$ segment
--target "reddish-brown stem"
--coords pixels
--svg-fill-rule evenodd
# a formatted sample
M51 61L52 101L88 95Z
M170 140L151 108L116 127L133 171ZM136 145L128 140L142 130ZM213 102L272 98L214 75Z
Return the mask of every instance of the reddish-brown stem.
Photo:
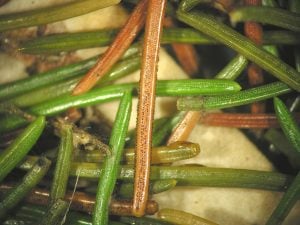
M200 123L211 126L222 126L226 127L245 128L277 128L280 126L277 119L275 114L257 114L227 113L209 113L204 116L200 119ZM300 122L300 114L295 114L295 119Z
M138 216L143 216L145 212L146 204L148 196L150 169L150 163L151 155L150 157L152 138L152 126L155 104L155 91L157 75L157 66L159 54L160 42L160 38L162 30L162 22L164 15L166 0L150 0L148 5L145 32L145 36L143 45L142 62L139 87L140 88L138 104L136 152L135 175L134 188L133 211L133 215Z
M141 0L135 8L127 21L125 25L121 30L116 37L114 41L109 47L104 54L98 61L94 67L81 79L77 85L73 90L72 95L78 95L88 91L95 85L97 81L103 77L111 68L115 63L123 54L128 48L144 25L145 21L145 16L147 4L147 0Z
M91 214L93 210L95 202L95 196L88 195L82 192L75 192L73 196L71 192L68 192L65 197L65 200L71 201L71 208L74 210L84 212ZM110 203L110 215L127 216L132 216L132 201L128 200L117 200L113 199ZM45 205L45 206L49 204L49 193L47 190L36 188L29 193L25 199L26 202L39 205ZM158 204L154 201L148 201L146 205L146 214L151 215L155 214L158 210ZM0 186L0 192L9 191L14 185L6 185L4 184Z
M183 118L175 128L171 135L170 136L167 142L167 145L179 141L186 141L189 135L193 129L195 127L201 116L201 112L197 111L187 111Z
M189 44L185 44L173 43L175 44L171 44L173 50L175 54L178 61L186 73L191 76L196 74L199 70L199 57L196 50L193 45ZM164 20L164 26L167 27L175 27L175 24L174 20L170 17L166 17Z
M250 21L245 23L244 30L246 36L254 42L259 45L262 45L263 30L261 25L255 22ZM252 86L256 86L261 84L264 82L262 69L252 62L248 67L247 71L248 75L249 84ZM265 111L265 103L261 102L256 102L258 103L253 103L251 106L251 112L254 113L264 113ZM258 6L256 5L261 5L261 0L246 0L244 1L246 5L253 5Z

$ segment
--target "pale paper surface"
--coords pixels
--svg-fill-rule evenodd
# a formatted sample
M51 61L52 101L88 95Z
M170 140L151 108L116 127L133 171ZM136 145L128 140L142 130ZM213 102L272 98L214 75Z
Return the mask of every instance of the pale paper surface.
M166 207L184 210L214 221L222 225L263 225L278 202L281 194L272 192L253 190L221 188L177 188L174 190L153 196L158 201L161 208ZM200 155L190 160L186 160L180 163L195 163L202 164L206 166L218 167L252 169L269 171L273 169L272 165L244 135L238 129L211 127L202 126L198 124L193 131L189 138L189 141L199 143L201 147L201 151ZM114 26L120 26L124 21L126 16L125 12L122 8L113 6L90 14L65 21L56 23L52 25L54 31L78 31L83 29L87 30ZM187 77L182 70L166 52L162 50L160 54L160 58L158 74L158 79L182 79ZM0 8L0 13L15 11L64 2L63 0L53 0L25 1L13 0L7 6ZM168 115L176 110L175 99L169 98L159 98L156 102L155 118L157 118ZM3 69L4 56L0 55L2 63L0 70L1 74L5 73L8 77L20 78L24 77L24 66L18 61L12 62L9 56L9 63L17 66L8 67L4 73ZM103 104L98 107L105 115L108 118L113 122L118 105L118 102ZM286 221L285 225L296 225L300 224L300 208L299 203ZM101 50L98 49L77 51L77 55L83 58L96 54ZM133 112L130 123L131 128L135 127L136 119L136 100L134 100L133 108ZM131 81L138 81L139 71L129 77L122 79L122 82ZM16 67L16 71L11 70Z

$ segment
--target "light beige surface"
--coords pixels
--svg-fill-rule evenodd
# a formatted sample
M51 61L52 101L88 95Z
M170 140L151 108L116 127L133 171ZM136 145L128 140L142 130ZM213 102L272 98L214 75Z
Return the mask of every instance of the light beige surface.
M161 207L166 207L180 209L210 219L223 225L263 225L278 202L280 195L276 193L263 191L238 189L214 188L175 188L177 189L160 194L154 197L159 203ZM201 145L201 152L199 156L183 163L198 163L206 166L236 168L242 168L262 170L273 170L272 165L241 132L236 129L207 127L198 124L188 139ZM55 29L65 31L73 31L85 28L89 29L109 26L123 23L125 16L124 10L118 7L111 7L88 15L57 23ZM183 72L175 63L168 54L161 50L160 57L158 79L178 79L187 78ZM156 103L157 107L155 113L156 118L167 115L171 112L175 110L175 99L167 98L159 98ZM53 0L27 1L11 0L10 7L17 7L18 10L22 9L29 8L36 4L44 5L62 1ZM118 103L114 103L104 104L98 107L113 122ZM10 76L17 74L25 74L22 67L19 62L12 62L9 57L9 65L19 65L7 68L11 71L12 68L22 68L11 74L2 70L4 63L1 64L0 72ZM300 208L298 204L298 208L293 211L295 216L284 223L287 225L295 225L300 224ZM136 116L136 99L135 101L130 126L131 128L135 126ZM90 51L78 51L78 55L83 58L90 54L95 54L95 50ZM122 80L129 81L138 80L139 73L138 72L129 77ZM15 9L8 9L8 5L5 11L8 12ZM0 9L3 13L4 8ZM3 61L3 55L0 59Z

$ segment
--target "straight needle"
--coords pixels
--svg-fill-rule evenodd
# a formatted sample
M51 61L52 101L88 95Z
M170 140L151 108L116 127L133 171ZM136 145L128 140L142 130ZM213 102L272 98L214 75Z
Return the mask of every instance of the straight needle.
M92 88L97 82L99 80L105 75L118 60L128 48L144 25L145 21L145 13L147 4L147 0L141 0L132 13L126 23L122 30L119 32L114 41L109 47L104 54L98 61L94 67L90 69L90 70L79 82L73 90L72 95L79 95L86 92Z
M162 33L162 20L163 20L166 2L165 0L150 0L148 4L146 23L144 43L142 56L143 56L140 78L140 88L138 109L137 124L136 158L135 173L133 207L132 214L139 217L144 215L148 196L150 169L150 156L152 137L152 123L154 114L155 100L155 92L157 72L157 67L161 33Z

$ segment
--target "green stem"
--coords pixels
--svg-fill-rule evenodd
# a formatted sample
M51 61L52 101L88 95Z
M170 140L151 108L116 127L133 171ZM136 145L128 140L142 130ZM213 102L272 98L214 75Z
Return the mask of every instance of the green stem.
M159 147L154 147L152 150L151 161L153 164L166 163L171 163L180 160L182 160L194 157L200 153L200 148L198 144L187 142L175 142L167 146ZM129 164L130 161L133 165L134 159L135 154L132 148L132 151L127 155L125 155L127 163Z
M278 225L282 224L284 220L297 201L298 201L300 192L300 171L297 176L296 176L284 195L282 197L279 203L269 219L266 224L267 225Z
M111 149L111 155L107 156L104 162L103 169L103 173L100 175L97 193L96 197L96 201L93 216L93 225L106 225L108 222L108 209L109 201L113 192L114 187L118 176L119 166L123 152L123 150L125 143L125 139L127 132L130 118L132 103L132 96L130 91L128 91L123 94L116 117L110 139L109 145Z
M22 43L18 50L24 53L35 54L53 54L64 51L71 51L75 50L88 48L105 46L111 43L115 37L119 30L113 29L104 29L106 30L84 32L74 33L69 33L57 34L41 37L36 38Z
M154 180L173 179L177 180L179 186L196 186L219 187L251 188L278 191L283 191L290 182L290 178L286 175L274 172L270 172L247 170L238 169L216 168L210 168L199 166L157 166L152 166L150 179ZM102 171L99 165L91 163L73 163L71 167L71 175L89 178L98 178ZM127 166L122 166L119 175L119 179L128 181L132 181L134 174L133 167Z
M31 189L37 185L47 172L50 166L51 162L42 156L33 166L31 169L25 176L22 180L20 184L11 190L9 192L6 196L0 203L0 218L3 218L9 210L10 210L14 207L28 194Z
M282 45L295 45L299 44L300 33L298 33L290 31L279 30L277 31L264 31L263 36L263 44Z
M18 210L14 213L14 217L17 219L26 219L32 221L32 223L39 221L41 217L43 217L45 213L46 209L46 207L44 206L37 205L26 203L17 209Z
M171 180L161 180L155 181L150 183L149 188L149 193L151 194L155 194L163 192L171 189L175 187L177 183L177 181L173 179L169 179ZM123 198L131 199L133 196L134 185L131 183L125 183L121 185L118 191L118 195Z
M2 224L5 225L32 225L32 221L28 220L18 219L8 219Z
M299 1L293 1L289 0L289 7L290 11L297 13L298 13L299 16L300 10L300 5ZM297 46L294 48L295 62L296 68L299 73L300 71L300 51L299 46Z
M165 209L161 209L158 213L158 217L165 221L167 221L176 224L195 225L195 224L208 225L217 225L217 224L211 221L209 221L203 218L186 212L179 210L164 208Z
M65 225L93 225L91 217L85 214L76 212L69 212L67 218ZM108 225L126 225L126 224L114 221L110 221L109 220Z
M294 89L300 92L300 76L298 72L294 69L276 57L267 52L260 47L256 45L245 37L240 34L224 24L218 21L210 16L200 12L192 12L188 13L181 10L177 10L177 16L180 21L184 22L198 30L214 38L224 44L235 50L246 57L246 58L262 67L264 69L269 72L280 80L286 83Z
M21 44L18 51L28 54L56 54L63 51L67 51L104 46L112 42L118 30L110 29L112 30L104 30L74 33L54 34L50 36L39 37L34 39L29 40ZM221 44L218 41L194 29L188 28L167 28L163 30L161 43L164 44L179 43L183 43L203 45L212 45ZM281 44L290 45L299 44L299 33L287 31L265 31L263 35L263 44ZM135 46L138 49L138 42Z
M166 180L173 179L177 181L177 186L186 186L221 187L250 188L277 191L284 191L291 182L291 177L282 173L250 170L242 169L214 168L192 165L186 165L184 166L152 166L150 178L152 181L157 180ZM98 179L102 172L102 166L97 163L72 163L71 165L70 176L79 176L83 178L87 178ZM131 166L123 165L119 170L118 179L125 181L132 181L134 177L134 168ZM31 168L35 160L24 162L24 163L18 167L23 170L27 170Z
M13 29L33 26L45 24L62 20L74 17L81 15L103 8L113 5L118 4L119 0L82 0L78 1L74 1L59 5L46 8L42 8L29 11L11 14L3 15L0 16L0 32Z
M9 100L14 104L21 107L26 107L38 104L44 102L48 101L51 99L59 97L68 94L70 94L73 89L82 77L76 77L64 81L60 83L53 84L24 94L15 98ZM134 57L121 61L115 64L111 70L99 81L98 85L102 86L120 78L130 74L135 71L140 67L140 57Z
M19 95L43 86L57 83L57 82L65 80L84 73L96 63L97 57L92 57L94 58L89 59L76 63L52 70L23 79L13 82L5 84L0 86L0 99L7 99L14 96Z
M203 97L185 98L179 98L177 102L177 108L184 111L189 110L201 110L220 109L243 105L259 101L264 100L280 95L288 93L292 91L287 85L281 82L276 82L254 88L243 91L236 93L220 96Z
M101 88L95 89L89 92L82 95L76 96L65 96L64 98L60 98L54 99L44 103L31 107L29 111L37 115L53 115L68 109L72 107L84 107L96 104L102 103L119 99L124 91L130 91L138 87L138 83L128 83L126 84L120 84L108 86ZM163 80L157 82L157 89L156 91L158 96L186 96L206 94L209 95L221 94L235 92L240 90L240 86L236 82L227 80L192 79L194 80Z
M10 171L14 169L17 164L24 158L31 149L34 144L35 144L42 132L45 126L45 118L43 117L39 117L26 128L13 142L10 146L1 153L0 158L0 182L7 176Z
M30 222L29 224L31 225L41 220L39 219L45 216L46 210L47 210L45 206L41 206L27 203L18 209L15 216L15 221L21 222L26 220L26 221ZM66 216L66 220L64 224L67 225L92 225L92 220L91 216L83 213L73 211L69 211ZM123 225L125 224L121 223L114 221L109 221L108 225ZM13 225L19 225L18 223L17 223ZM24 223L20 223L20 224L24 225ZM9 225L11 224L6 224Z
M118 31L114 29L109 30L104 30L84 32L74 33L54 34L54 35L36 38L25 42L20 46L19 51L29 54L53 54L58 53L62 51L69 51L94 47L105 46L113 41L114 38ZM216 44L216 41L208 37L193 29L181 28L168 28L164 30L162 36L162 43L167 44L175 42L178 43L205 44Z
M153 218L143 217L139 218L135 217L122 217L121 216L120 221L126 223L126 224L135 225L167 225L172 225L174 224L164 221Z
M151 163L155 164L170 163L180 160L191 158L199 154L200 152L200 148L198 144L187 142L175 142L168 146L154 147L152 150L151 159ZM74 161L81 162L103 162L105 155L102 151L94 150L96 151L91 151L87 152L80 151L74 156ZM126 164L134 164L135 154L135 149L131 148L123 150L125 151L124 155L123 160Z
M58 153L56 164L53 181L52 182L50 194L50 204L52 204L61 198L64 198L67 188L67 186L69 174L71 163L73 147L73 137L72 126L67 124L62 124L62 127L60 131L61 139L61 141Z
M156 130L153 130L152 143L152 145L153 147L161 145L165 142L170 135L172 131L180 121L182 118L184 114L181 112L180 112L175 115L167 120L161 127Z
M99 56L93 57L83 61L75 63L55 69L20 80L6 84L0 86L0 99L8 99L15 96L26 93L33 90L46 86L53 84L57 84L58 82L67 80L76 77L85 73L95 64ZM137 57L121 61L114 66L103 78L107 82L111 81L123 75L126 71L130 72L135 68L139 67L139 58ZM135 54L135 45L127 51L125 59ZM17 98L17 102L21 105L22 100ZM35 96L32 94L28 98ZM38 92L35 94L44 94ZM27 101L25 96L23 100ZM59 91L58 87L55 91ZM74 79L77 81L78 78ZM131 70L128 68L132 68ZM72 84L68 84L69 86ZM25 103L22 104L26 105Z
M4 133L12 131L18 128L20 128L28 124L29 122L28 120L24 118L19 116L20 115L14 115L4 114L6 115L2 115L0 121L0 134L4 134Z
M285 135L280 132L276 129L268 129L266 133L264 134L264 138L271 144L273 144L275 148L287 157L291 165L295 168L300 169L300 155L295 149L290 142L286 139Z
M66 214L69 204L69 203L63 200L59 199L55 202L56 203L51 204L49 209L47 210L45 214L36 224L37 225L55 225L59 223L64 220L65 212Z
M234 10L230 12L229 16L232 23L235 24L239 22L251 21L255 21L255 22L268 24L291 30L296 32L300 32L300 15L287 10L272 7L252 6L244 6L246 7L241 7Z
M194 29L186 28L167 28L163 30L161 43L165 44L178 43L183 43L196 44L207 45L205 44L214 45L219 43L215 40L198 31Z

